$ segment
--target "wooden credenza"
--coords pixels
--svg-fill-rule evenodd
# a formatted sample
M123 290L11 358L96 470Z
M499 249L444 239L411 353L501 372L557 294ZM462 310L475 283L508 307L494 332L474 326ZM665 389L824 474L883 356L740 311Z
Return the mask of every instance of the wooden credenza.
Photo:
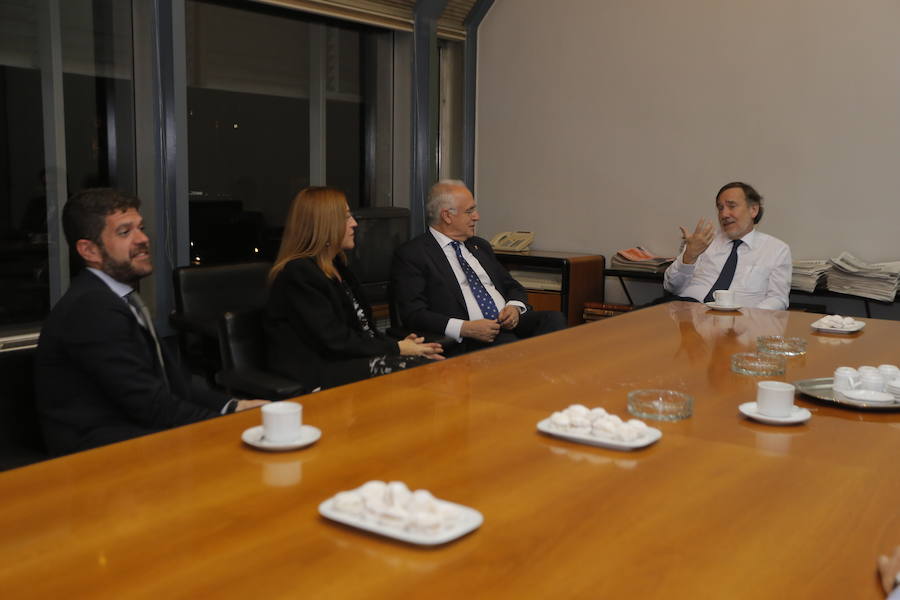
M602 255L595 255L535 250L522 253L495 252L498 259L509 271L523 271L534 274L538 277L545 276L556 277L559 281L558 289L539 289L529 286L527 281L520 281L528 292L529 302L535 310L557 310L563 312L569 326L583 323L583 308L586 301L602 302L604 297L604 270L605 260Z

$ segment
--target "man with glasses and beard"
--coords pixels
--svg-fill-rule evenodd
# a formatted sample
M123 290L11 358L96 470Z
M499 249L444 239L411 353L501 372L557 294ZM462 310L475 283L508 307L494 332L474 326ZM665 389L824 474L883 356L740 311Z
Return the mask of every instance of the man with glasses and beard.
M111 189L87 189L73 196L63 208L63 226L72 256L79 258L85 268L71 281L70 288L55 306L42 328L35 366L37 404L47 445L53 454L63 454L107 444L224 414L258 406L265 401L231 399L216 391L190 389L179 368L157 336L150 315L136 290L139 280L153 273L150 246L139 210L141 200Z

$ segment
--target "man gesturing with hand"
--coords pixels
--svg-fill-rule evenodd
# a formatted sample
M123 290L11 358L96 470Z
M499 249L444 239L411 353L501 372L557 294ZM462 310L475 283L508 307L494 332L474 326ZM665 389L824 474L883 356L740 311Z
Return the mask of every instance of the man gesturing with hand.
M716 196L716 206L720 231L716 232L712 223L706 219L700 219L692 233L681 227L684 248L681 254L665 272L664 287L681 301L711 302L716 290L734 290L736 303L741 306L783 310L788 307L792 267L791 253L787 243L755 229L763 214L762 196L750 185L740 182L732 182L722 187Z

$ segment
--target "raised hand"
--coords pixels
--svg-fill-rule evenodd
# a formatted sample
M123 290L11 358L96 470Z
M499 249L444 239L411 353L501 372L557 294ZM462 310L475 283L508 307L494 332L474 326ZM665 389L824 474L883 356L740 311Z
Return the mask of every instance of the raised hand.
M689 233L684 227L680 227L685 246L682 262L686 264L693 264L708 247L714 238L715 232L713 225L708 219L701 218L698 222L693 233Z

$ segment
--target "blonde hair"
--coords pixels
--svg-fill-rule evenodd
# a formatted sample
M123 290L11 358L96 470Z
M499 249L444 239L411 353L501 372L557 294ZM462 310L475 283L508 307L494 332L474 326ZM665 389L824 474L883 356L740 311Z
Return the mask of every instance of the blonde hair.
M300 191L295 197L290 208L277 258L267 277L272 283L288 262L298 258L314 257L317 265L329 279L341 279L333 263L335 256L346 262L341 246L346 230L346 211L347 204L345 194L338 189L326 187L309 187Z

